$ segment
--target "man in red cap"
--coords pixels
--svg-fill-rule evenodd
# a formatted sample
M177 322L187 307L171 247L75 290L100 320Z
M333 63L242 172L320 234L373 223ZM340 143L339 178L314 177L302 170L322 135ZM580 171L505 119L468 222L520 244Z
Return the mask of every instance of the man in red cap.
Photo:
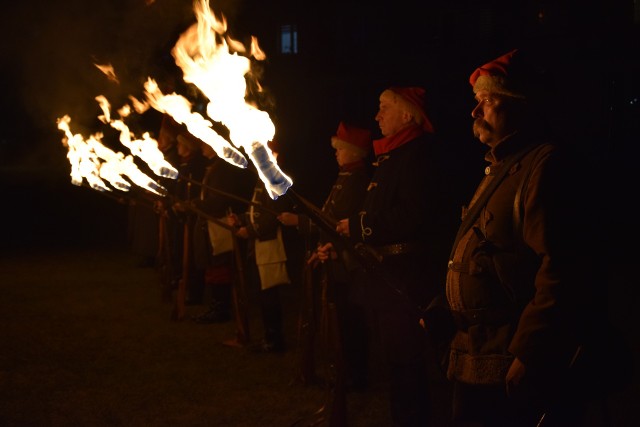
M446 244L451 238L451 228L446 225L451 219L454 207L449 198L443 166L447 164L425 107L425 89L418 87L391 87L381 93L376 119L383 137L374 141L375 169L362 205L357 211L339 221L335 231L349 238L358 248L362 242L374 255L380 264L372 264L377 271L365 266L364 290L366 302L373 309L390 380L390 405L392 417L396 426L425 426L429 424L431 411L428 373L429 348L425 333L420 323L421 311L441 289L445 275Z
M472 112L474 136L487 147L485 175L468 206L464 209L462 222L452 249L446 283L446 293L455 327L450 347L447 377L454 382L453 415L455 426L535 426L544 415L544 426L583 426L583 401L578 389L569 387L576 379L594 322L595 282L601 279L598 260L593 258L599 235L575 209L588 201L579 197L579 190L588 187L582 177L580 185L565 178L578 174L575 166L557 145L549 143L542 115L545 111L540 83L545 77L536 73L537 67L528 66L521 51L514 50L476 69L469 78L477 103Z

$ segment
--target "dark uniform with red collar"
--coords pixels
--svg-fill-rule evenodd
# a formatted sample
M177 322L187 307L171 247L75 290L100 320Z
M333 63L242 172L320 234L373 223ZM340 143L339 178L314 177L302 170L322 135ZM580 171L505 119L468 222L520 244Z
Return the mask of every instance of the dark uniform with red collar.
M383 350L390 370L391 392L391 407L394 418L404 425L415 425L428 417L429 398L426 359L427 344L425 332L419 323L419 313L443 287L448 253L452 232L451 218L455 218L455 208L448 195L449 186L443 165L447 163L442 156L443 152L433 133L423 133L398 147L377 156L373 175L363 205L359 212L349 217L350 239L368 244L382 258L380 274L364 274L366 300L375 310Z

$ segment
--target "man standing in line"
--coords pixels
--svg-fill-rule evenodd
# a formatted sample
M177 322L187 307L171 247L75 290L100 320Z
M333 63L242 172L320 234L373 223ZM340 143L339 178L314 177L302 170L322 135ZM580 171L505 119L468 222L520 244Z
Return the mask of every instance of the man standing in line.
M430 349L423 329L420 324L420 312L441 289L445 275L447 244L451 238L451 227L447 226L453 214L454 205L450 198L445 170L447 164L442 145L437 139L425 107L425 89L418 87L391 87L380 94L379 110L376 116L383 138L372 142L376 158L374 172L361 208L354 214L339 220L336 231L356 244L363 243L373 250L380 269L365 271L365 300L373 310L383 353L389 370L391 415L396 426L428 426L431 415L428 370ZM318 254L328 258L329 253Z
M217 224L198 214L194 228L194 264L204 281L194 282L188 291L188 304L202 304L207 289L210 289L212 298L208 309L192 319L199 324L223 323L232 319L233 300L232 295L234 281L238 278L238 267L235 262L232 236L231 231L221 226L220 223L226 224L226 219L229 212L239 212L246 209L242 199L248 200L252 194L253 182L253 175L246 170L236 167L217 155L210 145L202 143L202 153L209 161L205 171L199 198L192 200L193 206L208 215L217 219ZM224 192L236 198L226 197ZM235 248L242 252L245 248Z
M545 76L529 63L523 51L514 50L476 69L469 78L477 104L472 112L474 136L487 146L485 175L463 215L463 221L452 249L447 278L446 292L455 328L450 350L447 376L453 383L453 420L455 426L534 426L545 416L544 426L582 426L585 404L577 391L568 387L577 378L586 342L595 323L604 320L597 313L594 283L601 279L603 261L596 259L600 240L593 223L597 218L585 216L588 201L596 196L579 197L581 191L595 192L595 187L586 183L587 173L578 180L577 156L568 157L565 148L549 142L544 114L549 112L551 103L543 97ZM577 185L568 185L571 178Z
M279 211L290 209L288 200L282 197L273 200L267 192L264 184L256 174L256 181L251 200L252 204L242 219L237 213L230 213L227 219L228 223L235 228L236 236L247 240L247 258L245 262L248 268L248 277L250 282L258 291L258 299L262 317L263 331L263 339L257 344L249 347L250 351L261 353L281 353L286 351L285 335L283 327L284 312L282 306L282 288L292 283L287 266L287 255L283 235L282 226L279 222L276 215ZM267 144L276 160L280 151L278 142L274 139Z
M321 267L324 270L315 276L318 281L325 282L328 287L328 300L336 305L341 337L339 347L343 349L343 354L346 372L345 382L351 390L362 390L368 386L369 341L370 337L368 312L363 305L361 283L357 282L355 270L359 267L347 252L338 253L332 250L332 258ZM341 120L335 134L331 139L331 145L334 149L339 172L321 209L322 213L333 221L357 213L364 199L371 174L371 170L368 160L372 145L371 131ZM332 237L323 232L307 215L283 211L278 218L282 224L289 226L297 226L299 233L309 241L307 247L313 245L313 252L306 261L315 268L317 261L315 254L316 246L331 245ZM322 284L314 288L322 289Z

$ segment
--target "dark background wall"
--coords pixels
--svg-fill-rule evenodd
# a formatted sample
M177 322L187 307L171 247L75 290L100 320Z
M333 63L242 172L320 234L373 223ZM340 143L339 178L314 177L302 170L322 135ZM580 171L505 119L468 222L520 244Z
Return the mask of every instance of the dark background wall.
M564 133L585 149L600 152L610 150L639 130L629 116L638 114L638 84L633 76L638 69L638 20L632 2L511 1L403 1L364 8L360 2L320 2L308 7L292 1L279 2L278 8L267 4L246 11L258 24L254 27L264 35L260 38L267 52L275 50L269 30L281 23L296 22L300 31L300 54L295 57L285 57L276 53L269 57L265 82L277 95L277 117L280 124L279 131L290 149L305 160L301 164L308 165L320 156L330 155L327 140L339 119L345 118L361 122L378 131L374 118L380 92L391 85L419 85L427 88L430 111L440 135L449 144L454 145L461 161L474 161L483 149L471 138L470 119L473 99L468 82L469 75L478 66L516 47L533 51L556 78L555 98L548 106ZM323 165L313 171L322 176Z
M269 112L276 125L276 135L284 147L280 165L294 179L296 191L319 203L323 200L337 169L329 142L340 120L353 121L378 132L374 118L380 92L391 85L419 85L427 88L430 113L442 139L452 147L467 175L457 178L474 184L481 169L483 147L472 138L470 112L474 103L467 78L476 67L516 47L530 49L557 78L556 97L548 106L561 126L562 136L605 164L631 161L638 133L640 88L636 77L640 68L640 12L632 0L617 1L529 0L516 2L503 0L484 1L400 0L381 5L350 0L315 2L295 0L210 1L212 9L228 18L230 36L246 42L254 34L268 58L258 64L261 84L267 90L263 108ZM21 209L40 212L43 185L36 177L70 186L69 168L56 119L69 113L74 131L87 135L100 129L95 95L105 94L116 107L130 95L141 96L143 83L150 75L163 84L178 72L170 52L178 36L195 21L191 0L117 0L106 2L88 2L80 0L53 0L37 3L12 2L5 6L0 27L0 76L3 82L0 123L0 167L6 180L37 180L27 190L5 189L5 200L21 200ZM298 29L298 54L282 55L278 49L280 27L292 23ZM46 206L63 203L53 196L71 193L78 197L65 205L67 215L83 210L78 204L93 197L65 186L64 191L51 190ZM157 130L159 116L152 112L131 121L132 129ZM98 71L94 64L112 63L121 82L116 85ZM633 167L615 167L615 179L625 183ZM106 223L118 222L124 217L118 207ZM96 197L108 206L112 200ZM17 169L24 178L14 178Z

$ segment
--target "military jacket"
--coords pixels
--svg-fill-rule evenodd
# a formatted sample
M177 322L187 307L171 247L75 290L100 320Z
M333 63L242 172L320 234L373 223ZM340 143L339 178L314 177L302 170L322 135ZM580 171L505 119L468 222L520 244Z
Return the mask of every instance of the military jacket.
M407 294L416 307L426 305L443 285L447 250L443 246L450 243L449 227L454 210L447 193L449 187L445 167L447 160L441 156L442 151L440 144L432 134L424 134L384 154L378 155L374 164L375 168L361 209L349 218L350 236L356 241L365 243L376 249L392 246L411 249L396 255L383 256L383 263L394 283L391 287L398 286L403 293ZM372 300L385 303L398 294L383 283L377 291L371 286Z
M485 157L491 163L485 170L485 176L471 202L470 207L511 156L528 144L536 146L512 166L482 209L474 224L459 241L452 253L447 276L446 293L457 327L451 346L448 369L448 378L471 384L504 384L506 373L515 356L534 372L536 367L557 368L567 367L576 346L581 315L577 301L566 298L580 287L580 274L571 258L579 252L575 244L570 212L574 211L566 200L571 199L561 177L568 172L559 167L557 149L553 145L520 137L512 137L499 145ZM589 287L583 281L585 296Z
M369 170L364 163L359 163L340 171L323 205L322 210L331 220L336 221L347 218L359 211L365 196L370 177ZM310 220L310 218L304 215L299 215L299 230L302 235L318 237L319 231ZM324 236L319 240L327 240L328 236Z
M359 210L366 194L366 190L370 177L366 168L363 164L361 167L340 171L337 178L332 187L331 191L322 208L322 211L335 220L339 220L348 217Z

